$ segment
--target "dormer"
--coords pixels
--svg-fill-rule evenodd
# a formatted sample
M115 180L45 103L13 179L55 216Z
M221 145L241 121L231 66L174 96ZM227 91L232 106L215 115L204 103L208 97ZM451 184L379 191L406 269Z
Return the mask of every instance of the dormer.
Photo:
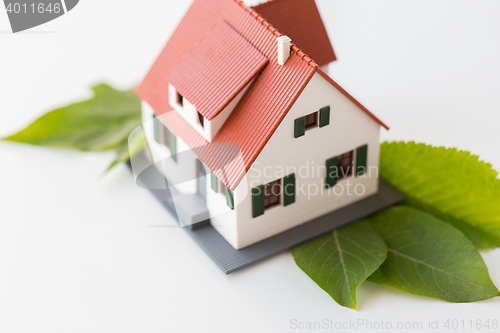
M220 21L201 41L168 76L169 86L169 101L171 106L202 135L209 143L213 140L238 103L244 95L257 75L263 70L268 63L268 59L250 44L237 32L224 21Z
M206 120L197 110L195 106L191 104L189 100L182 95L172 84L169 84L169 103L172 108L180 115L196 130L209 141L206 135L204 126L206 122Z

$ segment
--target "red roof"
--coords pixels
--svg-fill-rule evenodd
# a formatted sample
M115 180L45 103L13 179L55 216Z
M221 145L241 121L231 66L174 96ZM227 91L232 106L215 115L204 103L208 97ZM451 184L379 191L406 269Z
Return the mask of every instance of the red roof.
M219 114L232 100L268 63L268 59L257 50L224 21L220 21L215 27L175 69L168 75L167 79L176 89L179 93L195 106L198 112L207 119L211 120Z
M252 8L269 22L282 33L290 37L293 43L295 44L313 59L320 67L336 60L336 57L325 26L322 20L317 6L315 0L271 0L253 7Z
M283 35L253 10L249 8L240 0L195 0L162 52L143 81L136 90L137 95L149 104L161 118L165 125L191 147L229 189L234 190L295 102L314 74L318 72L351 100L356 100L324 73L315 62L293 44L290 58L283 67L277 63L277 46L276 37ZM225 123L213 141L209 143L193 128L169 105L168 91L169 77L183 61L192 55L202 51L194 51L216 27L223 30L229 25L258 52L251 52L251 58L240 63L250 68L238 69L246 73L252 72L263 55L269 62L254 81ZM205 86L216 96L222 96L225 90L236 91L231 80L222 79L223 85ZM224 59L230 63L234 59L226 59L227 55L220 53L215 59ZM366 112L380 124L386 126L361 105L362 110ZM239 158L234 160L235 148L241 151Z
M239 146L241 150L242 162L238 160L231 161L226 169L226 176L229 184L238 183L240 179L250 167L303 90L315 72L315 68L296 55L292 55L283 68L276 62L269 64L258 80L258 84L254 84L245 95L240 103L232 113L216 137L214 141L219 142L230 142ZM224 161L224 150L218 150L213 154L215 159Z

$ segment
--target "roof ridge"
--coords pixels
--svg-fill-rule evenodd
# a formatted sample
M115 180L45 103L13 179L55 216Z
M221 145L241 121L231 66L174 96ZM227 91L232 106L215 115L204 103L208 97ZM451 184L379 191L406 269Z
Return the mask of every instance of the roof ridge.
M277 28L273 27L271 23L266 20L259 14L254 10L246 5L242 0L232 0L238 4L253 17L263 25L267 30L271 32L274 36L279 37L283 36L285 34L280 33ZM320 66L316 62L295 45L296 44L291 43L291 51L293 52L309 65L316 69Z

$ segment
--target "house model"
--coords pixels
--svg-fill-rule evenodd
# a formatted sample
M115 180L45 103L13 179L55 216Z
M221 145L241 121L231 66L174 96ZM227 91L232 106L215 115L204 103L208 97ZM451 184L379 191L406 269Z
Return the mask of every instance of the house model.
M142 101L144 129L151 160L171 185L174 204L181 223L194 229L209 223L235 250L240 250L376 195L379 190L378 168L379 162L379 138L381 127L388 127L328 75L326 66L336 59L324 25L314 0L272 0L251 8L238 0L195 0L136 92Z

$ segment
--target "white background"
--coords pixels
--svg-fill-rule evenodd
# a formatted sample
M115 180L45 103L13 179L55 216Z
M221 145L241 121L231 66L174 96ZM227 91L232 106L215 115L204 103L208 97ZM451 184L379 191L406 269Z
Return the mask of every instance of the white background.
M341 322L360 319L375 322L422 322L426 328L429 320L439 320L441 328L447 319L500 319L500 298L472 304L452 304L429 298L415 296L369 283L364 283L358 292L360 311L341 308L295 265L290 254L286 253L229 276L224 275L183 230L156 226L174 225L170 216L149 193L135 186L127 169L123 166L102 177L113 155L59 151L1 142L0 147L0 332L292 332L291 319L306 322L326 319ZM418 141L470 150L500 169L499 131L500 115L500 1L496 0L348 0L318 0L339 60L331 68L331 75L392 127L382 139ZM0 136L11 134L52 108L90 97L89 86L103 80L123 89L136 85L147 71L190 3L178 0L84 0L67 15L24 33L11 34L6 12L0 7ZM500 287L500 250L483 254L493 280ZM345 331L371 332L362 328ZM489 330L458 330L452 332Z

